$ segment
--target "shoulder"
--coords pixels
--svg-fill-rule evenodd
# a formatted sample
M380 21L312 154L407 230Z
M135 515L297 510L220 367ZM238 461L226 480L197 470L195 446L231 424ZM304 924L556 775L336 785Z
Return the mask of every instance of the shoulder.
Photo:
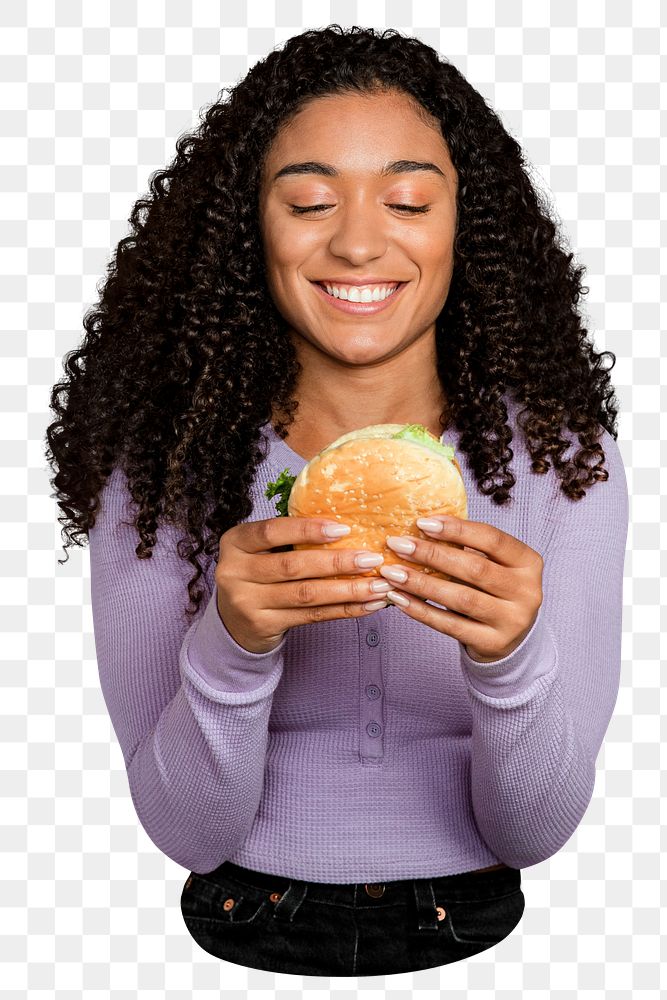
M609 483L611 488L607 491L618 489L627 493L627 487L624 464L619 443L603 425L598 424L598 432L597 443L601 449L604 456L603 465L608 474L608 479L598 481ZM519 414L524 408L524 404L517 403L512 397L505 395L505 400L508 412L508 421L513 433L512 447L515 453L528 451L523 430L519 422ZM559 433L569 444L561 457L565 460L572 460L583 447L576 431L571 431L563 424ZM558 478L552 475L551 479ZM590 459L587 464L592 464Z
M116 464L100 492L94 525L89 529L89 546L92 558L110 560L116 562L122 559L138 560L136 549L140 542L140 536L135 523L138 511L138 507L131 494L127 476L121 466ZM150 564L155 569L159 560L168 559L175 562L181 559L177 552L177 543L184 533L173 525L159 520L151 559L140 561L145 565Z
M598 533L602 524L621 534L627 531L629 501L624 463L619 442L599 423L597 442L604 456L588 458L587 465L596 464L601 460L607 478L598 480L586 487L584 496L573 500L563 492L561 479L552 465L544 474L532 470L532 460L519 418L524 405L507 396L508 423L512 431L511 449L514 456L509 466L517 481L511 491L519 522L526 524L537 548L543 551L550 545L556 529L584 536L587 531ZM577 433L563 425L560 432L567 445L561 459L572 462L583 449Z
M117 519L122 516L133 517L134 513L132 500L129 489L127 476L119 465L115 465L100 492L98 499L98 509L96 513L96 527L99 520Z
M557 536L559 545L575 545L582 550L590 545L599 544L601 536L605 536L611 545L625 543L629 519L629 497L625 467L619 442L603 425L598 424L596 441L601 453L585 459L584 464L590 467L600 466L605 476L584 487L584 495L576 499L567 496L562 489L562 481L552 466L544 476L532 472L528 457L527 496L533 504L538 501L546 520L544 542L551 545ZM563 425L559 434L569 443L562 455L562 460L580 463L587 447L580 442L578 433ZM520 448L527 453L522 429L516 421L516 412L522 408L513 404L514 439L521 442Z

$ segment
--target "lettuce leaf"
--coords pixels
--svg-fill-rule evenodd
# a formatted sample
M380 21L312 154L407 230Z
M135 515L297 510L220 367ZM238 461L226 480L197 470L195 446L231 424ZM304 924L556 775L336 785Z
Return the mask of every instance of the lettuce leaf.
M413 441L427 447L437 453L445 456L451 461L454 457L454 447L450 445L444 445L431 434L423 425L417 423L407 425L397 433L390 436L394 439L404 439Z
M276 507L278 512L278 516L288 516L288 509L287 509L289 497L292 487L297 477L290 474L289 469L285 468L280 474L275 482L268 482L265 496L270 499L279 494L280 498L276 503Z

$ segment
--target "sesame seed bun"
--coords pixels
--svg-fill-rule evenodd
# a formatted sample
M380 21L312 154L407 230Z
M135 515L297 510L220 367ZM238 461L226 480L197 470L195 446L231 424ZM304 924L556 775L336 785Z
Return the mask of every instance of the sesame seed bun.
M416 518L441 513L467 518L467 495L460 467L456 459L414 440L391 437L410 425L400 424L377 424L343 435L326 447L303 468L292 485L287 508L289 516L308 517L326 517L352 526L350 534L323 544L318 544L316 548L368 550L382 554L385 566L401 562L403 558L385 545L386 535L405 535L420 538L428 537L416 525ZM423 572L444 580L453 579L448 575L414 563ZM337 579L353 579L359 576L381 576L376 568L365 573L333 577ZM294 549L313 549L315 545L305 543L294 545ZM428 439L439 445L439 440L427 431Z

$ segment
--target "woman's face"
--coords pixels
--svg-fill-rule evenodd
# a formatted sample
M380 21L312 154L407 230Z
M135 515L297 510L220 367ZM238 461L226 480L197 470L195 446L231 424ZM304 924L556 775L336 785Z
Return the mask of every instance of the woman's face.
M374 364L400 353L419 338L433 333L435 320L446 301L452 274L456 215L457 176L439 128L425 124L407 95L394 91L377 94L338 94L314 99L280 132L268 151L262 170L259 203L261 228L270 294L295 335L342 364ZM382 302L383 290L398 284L396 290ZM331 295L333 284L340 296ZM360 302L349 301L359 293Z

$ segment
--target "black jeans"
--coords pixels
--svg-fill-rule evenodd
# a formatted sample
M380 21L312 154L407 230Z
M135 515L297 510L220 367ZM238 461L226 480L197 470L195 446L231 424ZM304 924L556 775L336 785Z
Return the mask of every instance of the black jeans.
M369 976L416 971L456 962L489 949L509 935L521 919L525 906L520 869L504 867L483 872L377 883L332 884L304 881L254 871L226 862L214 871L203 875L192 872L185 882L181 898L181 910L188 932L202 949L225 961L255 969L294 974L330 976Z

